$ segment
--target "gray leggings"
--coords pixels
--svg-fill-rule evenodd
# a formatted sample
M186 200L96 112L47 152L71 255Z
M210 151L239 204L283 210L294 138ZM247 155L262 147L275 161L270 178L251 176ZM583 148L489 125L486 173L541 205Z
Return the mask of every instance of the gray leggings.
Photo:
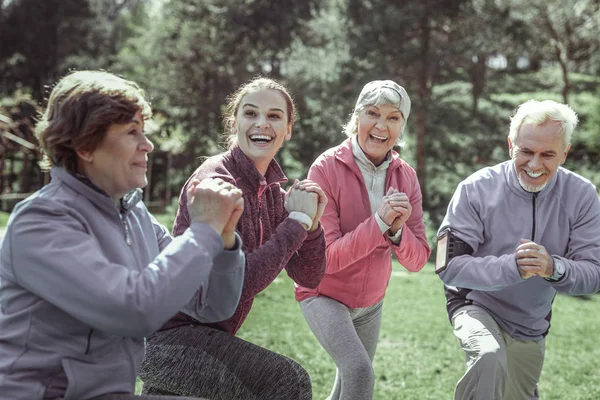
M332 391L328 399L333 400L369 400L373 398L374 384L374 373L372 364L378 341L382 315L382 301L368 308L351 309L339 302L328 297L319 296L306 299L300 303L301 310L310 328L320 343L332 358L336 365L336 377Z
M147 340L146 355L139 377L144 381L143 394L154 395L177 395L201 397L214 400L309 400L313 397L309 374L296 362L286 357L245 341L225 332L204 326L188 325L155 333Z

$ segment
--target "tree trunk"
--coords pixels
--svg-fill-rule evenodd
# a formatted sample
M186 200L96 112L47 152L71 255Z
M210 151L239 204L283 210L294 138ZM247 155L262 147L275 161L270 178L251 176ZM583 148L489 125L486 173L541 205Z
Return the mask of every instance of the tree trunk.
M426 14L422 16L420 23L421 37L420 68L418 74L418 87L419 107L417 111L417 146L416 169L417 175L421 188L424 208L428 204L428 200L426 186L426 126L427 112L429 97L429 74L430 42L431 30L429 18Z
M171 188L172 165L172 162L173 156L170 150L167 154L166 172L165 181L165 207L168 207L171 203L171 199L172 195Z
M481 96L483 92L485 85L485 81L486 67L487 57L482 54L478 54L476 62L472 63L470 71L472 87L472 116L475 117L478 112L478 103Z

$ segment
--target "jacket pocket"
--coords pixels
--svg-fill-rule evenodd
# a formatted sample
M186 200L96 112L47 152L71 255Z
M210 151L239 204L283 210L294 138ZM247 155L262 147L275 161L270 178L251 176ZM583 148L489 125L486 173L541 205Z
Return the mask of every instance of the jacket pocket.
M113 354L106 357L101 358L89 356L85 356L77 358L63 358L61 362L67 378L67 388L64 399L67 400L84 400L111 393L129 393L133 394L135 390L135 376L131 373L134 369L127 358L119 354Z

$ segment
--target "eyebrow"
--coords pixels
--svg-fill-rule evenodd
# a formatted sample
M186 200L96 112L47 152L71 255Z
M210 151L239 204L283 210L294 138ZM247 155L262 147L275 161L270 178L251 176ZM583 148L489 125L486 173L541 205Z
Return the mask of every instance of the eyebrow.
M242 108L246 106L251 106L249 107L257 108L258 109L259 107L251 103L245 103L242 107ZM278 111L283 113L285 112L281 109L277 108L272 108L268 110L271 111Z

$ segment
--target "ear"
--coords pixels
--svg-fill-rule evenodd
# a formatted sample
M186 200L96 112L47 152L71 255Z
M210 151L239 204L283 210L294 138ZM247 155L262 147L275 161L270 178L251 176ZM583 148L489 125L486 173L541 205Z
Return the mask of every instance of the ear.
M513 154L513 145L509 136L507 139L509 150L509 155L512 160Z
M562 158L560 164L561 165L563 165L566 160L568 153L571 147L571 144L569 144L565 150L562 156Z
M285 140L288 141L291 139L292 133L292 123L288 124L288 129L286 135L284 137Z
M76 150L76 153L81 160L88 163L92 162L94 158L93 156L93 152L87 151Z

